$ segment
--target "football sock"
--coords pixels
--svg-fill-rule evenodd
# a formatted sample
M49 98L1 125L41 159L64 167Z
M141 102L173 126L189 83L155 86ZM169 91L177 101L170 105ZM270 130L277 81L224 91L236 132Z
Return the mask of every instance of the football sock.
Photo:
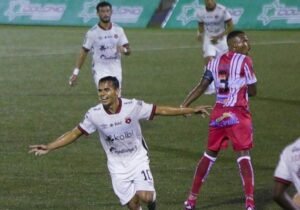
M196 168L193 180L192 187L188 200L192 201L193 199L194 201L196 200L202 184L205 180L208 175L210 170L212 166L216 160L216 158L210 156L205 153L204 154L198 163L197 168Z
M246 201L246 207L249 206L254 207L254 175L252 166L251 162L251 158L248 156L242 156L237 160L240 171L240 175L242 180L244 190Z

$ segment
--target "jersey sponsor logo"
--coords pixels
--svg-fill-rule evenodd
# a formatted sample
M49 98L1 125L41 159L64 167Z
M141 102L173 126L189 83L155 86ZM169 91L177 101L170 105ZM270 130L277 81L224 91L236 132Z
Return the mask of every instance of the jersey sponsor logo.
M204 10L204 6L203 5L199 3L199 0L195 0L189 4L186 4L182 6L181 11L177 17L176 18L177 21L182 22L180 23L184 26L190 23L195 21L198 22L197 11L200 9ZM244 13L244 9L241 7L237 7L239 8L227 8L232 17L233 23L236 24L238 23L240 18L243 14Z
M125 131L124 133L120 134L118 134L108 135L106 139L105 139L108 143L112 144L116 141L123 141L127 139L132 138L133 134L134 134L133 130L129 131Z
M122 121L118 121L120 122L115 122L110 124L110 128L111 127L122 125Z
M108 150L112 153L119 154L129 153L133 153L131 152L137 151L137 146L135 146L131 148L122 149L118 150L114 147L112 147Z
M231 112L226 112L224 113L219 117L214 120L212 120L209 124L209 126L219 128L227 127L233 125L238 124L239 122L239 121L235 114Z
M100 59L107 60L115 60L119 58L119 56L117 54L112 56L102 55L104 54L100 55Z
M18 17L27 16L29 16L31 20L46 21L59 21L62 17L64 13L66 8L66 4L44 4L44 5L36 3L31 3L31 1L29 0L12 0L9 2L9 6L7 9L4 13L4 15L8 17L9 21L12 21Z
M142 13L144 9L142 6L112 6L113 13L111 18L113 22L120 23L135 23L139 20ZM96 6L99 2L99 0L92 0L90 1L86 1L84 2L82 11L78 14L78 17L82 18L84 23L86 23L93 19L98 19L98 17L95 11Z
M271 4L267 4L263 5L263 9L261 14L256 18L261 21L262 21L263 25L267 25L272 22L275 21L285 20L289 24L299 24L300 22L300 12L298 7L297 6L293 7L288 7L284 4L280 4L280 0L274 0Z

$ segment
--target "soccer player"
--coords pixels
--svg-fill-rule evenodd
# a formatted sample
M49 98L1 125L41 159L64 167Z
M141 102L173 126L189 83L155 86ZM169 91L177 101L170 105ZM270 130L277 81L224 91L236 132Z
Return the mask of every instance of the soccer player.
M69 80L69 84L72 86L76 84L80 70L88 54L91 50L92 58L92 73L96 87L98 88L98 80L106 76L113 76L117 77L121 85L122 79L121 54L128 55L132 52L131 51L129 45L128 40L124 31L121 27L116 24L111 22L112 9L112 5L105 1L101 1L96 7L99 18L99 23L90 29L86 34L83 45L80 51L80 54L76 62L76 66Z
M230 139L234 150L237 154L237 162L239 167L245 195L246 210L253 210L255 205L254 202L254 177L250 154L250 150L253 145L253 136L251 115L249 111L248 96L252 96L256 95L256 84L257 80L253 69L252 60L248 55L248 51L250 50L250 46L247 35L242 31L231 31L227 37L227 41L229 48L228 52L215 58L208 63L206 70L201 81L188 95L182 104L182 107L187 107L200 96L202 95L210 83L214 82L216 90L216 103L210 115L209 130L207 148L199 162L196 168L192 185L188 198L185 203L185 209L190 210L195 208L197 197L200 190L201 186L208 174L215 161L220 150L227 145Z
M99 98L101 103L96 106L91 108L86 114L82 122L72 130L64 134L52 142L46 145L31 145L29 152L38 155L43 155L49 152L72 143L84 134L88 135L96 131L99 133L101 143L106 154L108 168L111 176L114 192L118 197L122 205L127 205L130 210L141 210L140 200L147 204L149 210L154 210L155 206L156 196L153 179L149 165L148 149L140 127L139 120L152 120L155 115L159 115L170 116L197 113L208 115L207 108L210 106L198 106L194 108L177 108L165 106L158 106L134 99L119 98L119 83L116 77L109 76L100 79L98 89Z
M214 0L204 0L206 6L202 8L197 12L198 22L198 26L197 37L199 41L202 41L203 45L202 45L204 61L204 65L206 66L210 60L214 58L218 55L220 55L228 51L228 47L226 41L226 35L233 30L233 23L232 18L226 7L218 3ZM216 92L213 84L211 84L206 91L205 94L212 94Z
M273 198L277 203L279 205L284 209L295 210L300 210L299 194L300 192L300 181L299 177L300 169L300 136L296 141L286 147L281 153L279 162L276 168L274 175L274 179ZM287 192L287 190L291 184L293 183L298 193L293 200Z

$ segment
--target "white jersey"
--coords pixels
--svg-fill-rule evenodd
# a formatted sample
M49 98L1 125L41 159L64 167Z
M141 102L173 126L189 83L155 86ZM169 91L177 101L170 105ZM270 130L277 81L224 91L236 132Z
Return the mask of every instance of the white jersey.
M124 44L128 44L128 40L122 27L121 27L116 24L112 23L110 29L106 30L100 27L98 24L91 28L86 34L85 39L83 45L84 48L89 50L92 54L92 62L93 73L96 85L98 84L98 79L107 76L116 76L120 81L121 77L121 53L117 50L119 46L123 46Z
M290 182L294 184L299 194L300 192L300 138L298 138L295 142L289 145L282 151L279 162L277 166L275 171L274 176L276 180L285 183L290 183Z
M148 150L144 139L142 133L139 120L150 120L153 118L156 106L152 104L148 104L142 101L134 99L131 100L122 98L120 100L120 106L117 112L113 114L109 113L104 109L102 103L92 108L86 113L85 118L79 125L78 128L86 134L91 134L97 130L99 134L101 144L107 156L108 170L109 168L110 173L128 173L134 169L140 163L148 160L147 151Z
M204 24L204 35L209 37L218 35L225 31L225 22L226 22L232 19L231 15L230 14L224 6L220 4L216 4L215 10L211 11L207 11L205 6L200 8L197 12L198 22Z

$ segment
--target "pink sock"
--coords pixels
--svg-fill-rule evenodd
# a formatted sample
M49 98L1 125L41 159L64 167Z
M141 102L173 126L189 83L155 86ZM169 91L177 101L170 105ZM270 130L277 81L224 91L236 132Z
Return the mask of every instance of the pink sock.
M191 200L196 200L202 184L205 180L212 166L216 159L216 158L210 156L205 153L204 154L198 163L194 176L194 177L190 194L188 199Z
M240 175L242 180L244 190L246 201L246 206L254 206L254 175L250 157L248 156L243 156L237 159L239 160L237 160L239 167L240 171Z

